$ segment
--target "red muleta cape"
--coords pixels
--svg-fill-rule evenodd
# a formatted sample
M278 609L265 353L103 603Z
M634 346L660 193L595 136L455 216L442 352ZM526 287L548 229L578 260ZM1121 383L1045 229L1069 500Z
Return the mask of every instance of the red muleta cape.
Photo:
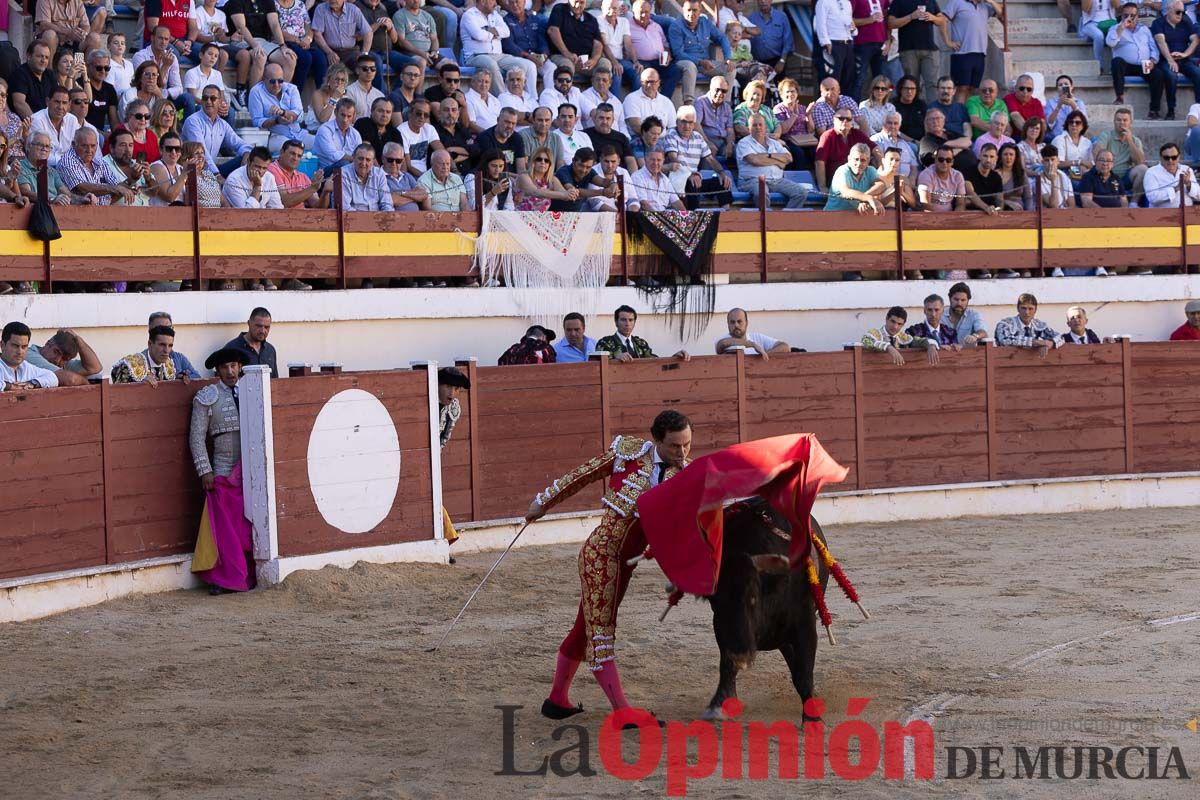
M788 558L792 570L801 569L810 546L810 512L822 485L843 481L848 470L834 460L811 433L780 436L738 444L695 460L673 478L643 493L638 500L638 510L650 551L667 577L684 593L706 596L714 593L721 563L724 502L757 494L787 518L793 528Z

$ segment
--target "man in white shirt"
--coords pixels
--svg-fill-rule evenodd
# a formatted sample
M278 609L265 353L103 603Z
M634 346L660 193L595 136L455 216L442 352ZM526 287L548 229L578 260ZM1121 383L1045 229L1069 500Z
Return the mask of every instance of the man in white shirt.
M0 391L9 391L40 388L53 388L59 385L55 372L39 367L34 366L25 361L31 338L31 330L23 323L15 321L6 324L0 337Z
M569 67L557 67L554 73L553 85L545 87L539 96L538 105L547 107L556 111L562 104L567 103L574 105L578 110L581 106L581 91L573 85L572 73Z
M632 174L629 182L636 190L636 199L631 198L627 192L626 202L627 208L634 203L638 204L641 211L685 210L685 206L668 176L662 171L666 155L661 151L656 150L645 153L645 166Z
M478 70L471 79L471 86L465 94L469 114L471 131L477 135L483 131L495 125L502 107L497 98L490 93L492 82L491 74L484 70Z
M510 36L510 30L496 6L496 0L476 0L475 5L462 14L459 28L462 44L462 63L482 71L486 70L491 77L490 86L498 88L504 84L501 70L506 72L513 68L521 69L526 75L525 94L531 101L536 94L537 68L533 61L502 52L502 40ZM483 128L496 124L493 120Z
M779 140L767 136L764 117L753 113L749 118L749 135L742 138L737 144L736 153L740 190L749 192L757 204L759 192L759 175L765 177L767 191L785 194L788 208L801 208L807 199L808 190L805 185L783 178L784 168L791 163L791 154Z
M436 129L429 123L430 105L424 98L418 98L409 107L407 121L398 129L409 158L409 173L418 178L428 170L428 160L431 153L444 148Z
M1075 208L1075 202L1073 188L1070 180L1066 173L1058 169L1058 150L1052 145L1045 145L1041 152L1043 160L1043 174L1041 178L1041 197L1043 207L1060 209Z
M268 171L271 161L270 151L264 146L255 146L248 154L246 164L233 171L227 179L223 188L224 197L232 208L283 209L282 200L274 175Z
M632 185L631 176L628 170L620 164L620 156L612 145L605 145L597 155L599 161L593 170L594 175L593 182L606 188L616 185L618 176L623 180L624 194L627 208L631 211L639 211L640 207L635 189ZM607 194L588 198L585 205L586 211L602 211L615 212L617 208L616 196L610 198Z
M57 166L61 158L72 149L75 132L80 128L79 119L68 112L70 108L69 92L65 87L57 86L49 94L45 108L33 114L30 120L30 132L45 132L51 137L52 150L48 160L50 166Z
M378 65L370 55L363 54L356 59L354 65L356 80L348 85L345 96L350 98L354 101L356 108L356 119L370 116L372 106L375 100L384 96L381 90L375 87L374 83L378 69Z
M816 4L813 21L814 33L820 44L821 75L836 79L841 87L855 87L855 59L853 49L853 41L856 30L850 0L820 0Z
M1181 163L1179 147L1171 142L1160 147L1160 162L1146 172L1143 185L1147 200L1152 208L1178 208L1180 204L1180 184L1181 178L1183 183L1183 204L1190 207L1200 200L1200 188L1190 167Z
M675 126L676 110L672 100L659 92L661 80L657 70L649 68L641 72L641 89L628 93L623 102L624 111L628 130L639 131L643 119L652 116L658 117L664 125L664 129L670 129Z
M571 104L565 103L558 108L558 129L553 133L560 139L564 155L564 162L572 161L576 152L582 148L592 148L591 138L581 130L576 130L576 124L578 120L577 108Z
M901 137L900 132L902 118L898 111L890 111L885 116L883 129L870 137L871 142L876 145L879 152L885 152L889 148L895 148L900 151L900 173L915 182L918 172L916 157L911 145Z
M581 93L577 106L579 110L580 122L580 127L586 130L592 128L595 124L593 113L597 107L603 103L608 103L616 109L622 109L621 100L611 91L613 76L611 72L597 69L593 71L591 79L591 87ZM613 128L625 135L629 135L623 112L615 115Z
M727 327L730 335L718 339L715 344L715 351L718 355L732 352L735 347L744 347L747 354L761 356L764 361L768 360L770 353L783 353L790 352L790 346L786 342L761 334L748 332L748 313L742 308L732 308L727 315Z
M634 55L629 18L620 15L621 0L603 0L597 20L606 51L606 55L612 64L612 72L615 76L619 87L626 70L632 74L634 69L632 61Z

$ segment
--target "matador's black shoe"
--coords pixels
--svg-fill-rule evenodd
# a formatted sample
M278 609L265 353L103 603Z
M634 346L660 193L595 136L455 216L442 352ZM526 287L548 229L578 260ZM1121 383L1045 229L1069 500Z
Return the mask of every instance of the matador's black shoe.
M555 720L562 720L583 712L584 710L581 704L573 707L567 707L558 705L547 698L543 703L541 710L541 714L546 717Z

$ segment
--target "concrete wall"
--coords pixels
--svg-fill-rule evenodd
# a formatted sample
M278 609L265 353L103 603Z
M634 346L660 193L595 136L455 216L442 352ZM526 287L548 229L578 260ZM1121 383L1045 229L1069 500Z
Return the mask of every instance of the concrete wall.
M281 369L290 361L342 363L348 371L406 367L411 360L434 359L444 363L461 356L477 356L481 364L492 364L531 322L521 316L511 293L505 289L398 289L337 292L201 292L121 295L75 294L0 297L0 321L22 320L35 330L35 343L41 343L59 326L76 328L94 346L106 367L146 346L145 323L149 312L163 309L173 314L178 332L175 346L200 367L206 355L243 330L250 309L261 304L272 310L274 325L269 339L278 350ZM684 346L697 353L711 353L714 340L725 333L723 315L730 307L744 307L752 314L751 328L813 351L837 349L883 321L884 310L895 304L908 308L911 321L920 320L922 299L934 291L944 296L952 282L940 280L895 282L734 284L717 287L717 314L702 335L688 342L632 288L604 288L595 315L589 315L588 333L597 338L612 332L611 309L626 302L642 313L637 330L662 355ZM1014 314L1017 294L1032 291L1042 303L1039 315L1059 330L1065 330L1066 308L1077 303L1088 309L1091 327L1101 335L1132 334L1136 341L1162 340L1184 320L1183 303L1200 295L1200 276L1115 276L1070 278L972 281L973 303L991 329L1001 317Z

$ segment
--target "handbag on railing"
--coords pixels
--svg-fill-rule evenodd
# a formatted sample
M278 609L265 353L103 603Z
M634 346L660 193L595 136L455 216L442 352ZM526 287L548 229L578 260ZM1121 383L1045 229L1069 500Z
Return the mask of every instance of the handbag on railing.
M45 197L41 197L33 203L28 225L28 231L33 238L47 242L63 238L50 204Z

